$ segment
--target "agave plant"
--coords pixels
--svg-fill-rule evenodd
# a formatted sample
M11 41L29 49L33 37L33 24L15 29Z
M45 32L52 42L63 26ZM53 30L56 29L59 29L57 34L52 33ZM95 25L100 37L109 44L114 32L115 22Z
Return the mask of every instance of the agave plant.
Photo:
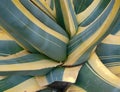
M66 92L112 92L116 90L115 92L120 92L120 79L115 74L119 75L119 71L115 70L117 65L119 65L119 57L120 53L115 52L120 49L120 38L119 34L120 26L120 0L65 0L0 0L0 27L1 25L0 37L0 92L38 92L36 91L45 92L61 92L65 91ZM116 43L115 47L113 47L111 52L106 51L106 48L110 48L111 46L104 47L104 43ZM111 63L115 63L113 59L117 57L117 61L116 66ZM109 62L105 61L108 57L111 61ZM110 42L111 38L115 40ZM113 65L113 66L109 67L109 65ZM103 63L106 65L104 67ZM113 56L113 58L109 57Z

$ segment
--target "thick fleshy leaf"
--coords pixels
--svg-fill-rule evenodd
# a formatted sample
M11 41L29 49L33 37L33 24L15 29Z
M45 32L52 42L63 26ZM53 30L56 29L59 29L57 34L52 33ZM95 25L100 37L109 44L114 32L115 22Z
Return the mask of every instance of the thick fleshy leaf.
M78 26L78 25L75 12L74 11L72 3L72 0L59 0L60 2L62 12L65 25L66 29L68 32L70 36L71 37L72 37L76 34Z
M63 17L64 17L62 11L60 3L60 0L54 0L55 4L56 12L56 20L59 25L65 29L65 25Z
M112 32L110 35L109 35L97 46L96 51L97 54L103 63L107 63L111 62L115 63L113 62L119 62L120 60L120 37L119 32L120 28L119 24L120 26L120 18L118 18L117 22L116 22L114 27L111 28ZM120 8L119 11L119 15L117 16L120 16Z
M101 14L107 7L111 1L112 0L94 0L91 5L82 12L79 14L77 16L78 23L79 25L84 27L88 25L94 21L97 17L101 15Z
M99 44L96 49L96 52L100 59L103 63L116 62L120 62L120 36L114 35L110 35L106 37L102 42L102 43Z
M88 6L86 6L85 10L79 13L76 16L77 17L77 20L79 25L81 22L83 22L84 20L87 19L87 17L89 17L93 12L99 4L101 0L95 0L91 3L91 5ZM80 2L81 0L76 0L74 2L75 5L77 4L75 4L76 1L78 2ZM76 7L76 6L73 6ZM82 0L83 1L83 0ZM90 0L91 1L91 0Z
M120 18L118 18L117 23L116 21L115 26L110 30L112 30L111 34L116 35L120 35ZM119 15L117 16L120 16L120 7L119 10Z
M73 0L74 7L76 14L79 14L80 13L90 6L90 4L95 0L88 0L90 1L82 0ZM96 1L97 1L98 0L96 0Z
M18 52L24 49L20 46L11 38L2 30L0 33L0 56L6 56L17 53Z
M25 8L29 10L30 13L31 11L32 15L33 15L43 23L50 28L57 31L58 32L63 35L67 37L68 37L68 36L65 31L64 29L63 29L54 21L42 11L38 8L36 7L38 6L36 6L29 1L30 0L27 0L23 1L25 0L20 0L20 1L25 7Z
M117 3L120 3L120 1L119 0L113 1L115 0L111 0L107 7L99 16L100 17L97 17L95 21L94 21L89 25L85 27L79 27L77 34L70 40L68 47L68 58L65 63L64 65L75 65L80 64L86 61L89 57L89 56L91 53L94 47L100 42L111 32L111 28L115 25L116 22L119 17L118 14L119 16L119 7L120 5Z
M52 10L49 5L50 4L50 1L48 5L48 2L46 2L51 0L44 1L46 0L29 0L32 2L40 9L44 12L51 18L54 20L56 19L56 14L55 10ZM53 7L52 5L51 7Z
M112 91L120 92L120 64L119 59L120 31L120 0L58 0L1 0L0 3L0 58L0 92L54 92L52 91L59 92L96 92L114 92ZM3 35L3 31L6 31L5 35ZM13 37L14 39L9 38L9 36ZM95 55L95 48L97 53ZM106 36L111 33L112 35ZM9 35L7 37L6 33ZM105 64L103 66L102 62Z
M108 62L110 63L106 63L105 66L113 73L120 78L120 62Z
M46 0L46 2L53 11L55 8L55 4L54 0Z
M0 75L14 75L12 74L17 75L29 75L33 76L38 75L44 75L48 73L49 71L50 73L50 70L59 65L61 64L59 63L57 63L45 56L41 54L33 54L25 51L21 51L21 52L11 55L10 55L6 57L0 57Z
M0 13L0 24L5 28L7 32L11 35L29 51L32 52L39 52L43 53L53 59L59 61L64 61L66 58L66 50L68 41L68 37L60 33L56 30L54 30L50 28L44 24L40 21L33 15L23 6L19 0L4 0L4 2L0 2L0 10L4 9L5 10ZM6 7L6 3L10 3L7 5Z
M87 92L87 91L80 87L75 85L73 85L69 86L68 88L66 88L65 92Z
M18 52L22 50L24 49L18 45L15 41L9 40L0 40L0 56L7 56Z
M0 81L0 92L35 92L41 89L43 89L41 86L40 88L36 81L34 77L26 76L17 76L13 75L15 76L10 76L5 78L1 80Z
M79 69L80 71L81 66L77 66L75 67L71 67L67 68L63 67L58 67L54 69L44 76L36 76L36 79L40 86L44 86L49 85L55 82L61 82L61 85L63 81L64 82L75 83L78 75ZM72 74L71 72L72 70Z
M111 34L105 38L102 42L102 43L99 44L96 49L96 52L100 59L111 72L120 77L120 36L118 35L111 35Z
M79 86L88 92L114 92L112 91L116 90L116 92L119 92L120 90L120 78L119 78L114 74L111 72L104 66L95 53L94 54L93 53L87 63L85 63L85 64L81 69L79 73L78 78L75 84L75 85Z

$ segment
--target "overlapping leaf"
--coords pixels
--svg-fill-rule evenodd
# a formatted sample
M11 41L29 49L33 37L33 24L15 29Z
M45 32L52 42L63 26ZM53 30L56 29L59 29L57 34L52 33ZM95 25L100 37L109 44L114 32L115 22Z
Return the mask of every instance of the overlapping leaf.
M106 92L112 92L115 88L119 91L119 87L120 79L113 75L111 73L109 70L105 69L102 72L101 66L104 67L100 62L100 61L94 52L96 46L110 33L120 35L119 29L120 19L120 0L88 0L90 1L82 0L2 0L0 3L0 11L1 9L0 18L0 24L2 27L2 31L0 31L0 74L2 79L0 81L1 85L0 87L0 91L11 92L31 92L36 91L41 89L45 86L57 81L74 83L76 84L69 87L66 91L68 92L72 90L78 90L82 92L90 91L95 92L97 91L102 92L103 87ZM115 37L110 39L115 39L115 46L108 46L108 49L112 47L112 51L113 61L116 56L119 61L119 55L115 55L120 53L115 50L120 50L118 45L119 41L119 36ZM109 52L103 53L101 52L105 45L108 40L109 36L98 47L96 51L101 60L103 59L106 60L106 56L102 55L105 54L110 54ZM98 89L91 85L86 84L90 82L93 83ZM85 61L89 61L82 66L75 66L81 64L85 62ZM3 31L10 35L13 39L9 38ZM71 71L73 71L74 75L71 74ZM107 76L105 72L109 72ZM48 89L48 91L52 91L52 89ZM92 53L91 59L89 58ZM5 83L9 84L5 86ZM109 55L107 57L109 60ZM87 77L85 72L87 72ZM78 79L76 78L78 74ZM20 80L15 80L18 78ZM113 37L111 34L110 37Z

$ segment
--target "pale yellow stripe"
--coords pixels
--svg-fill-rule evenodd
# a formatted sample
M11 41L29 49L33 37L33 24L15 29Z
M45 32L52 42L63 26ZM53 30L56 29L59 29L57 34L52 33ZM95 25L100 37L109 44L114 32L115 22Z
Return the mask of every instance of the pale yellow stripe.
M43 1L46 2L50 7L51 3L51 0L42 0ZM40 1L41 1L41 0L38 0Z
M118 60L117 62L113 61L115 62L110 62L103 64L107 67L119 66L120 64L120 62Z
M120 62L112 62L104 64L106 67L118 66L120 65Z
M45 10L45 8L36 1L35 0L31 0L35 5L45 13L51 18L55 21L56 21L54 16L47 10Z
M48 85L49 84L46 78L46 76L36 76L35 78L38 83L40 87L44 87Z
M112 67L108 67L108 68L112 73L116 74L120 74L120 66L110 66Z
M16 58L24 56L30 54L30 53L25 50L19 52L18 53L6 56L0 56L0 60L6 60Z
M52 14L54 16L54 18L56 18L56 8L55 8L55 5L54 6L53 10L51 9L52 10ZM46 0L46 3L47 1L51 1L51 0ZM54 3L55 4L55 3ZM56 21L56 20L55 20Z
M35 33L37 35L42 38L55 45L59 47L61 47L61 46L53 41L52 41L41 35L36 32L30 28L28 27L30 30L31 31ZM38 48L34 46L35 45L23 38L26 42L27 42L33 47L37 50L43 53L45 53L43 51ZM23 25L25 23L19 20ZM12 15L17 18L14 14ZM19 44L23 47L25 47L21 45L23 44ZM27 50L29 49L23 48ZM9 12L11 12L10 10Z
M8 76L0 76L0 81L6 78Z
M79 26L78 30L76 34L77 35L78 35L84 31L89 27L93 25L95 21L96 22L103 14L105 12L102 12L93 22L88 25L84 27ZM108 3L108 6L106 8L110 5ZM105 11L107 9L103 10Z
M93 74L100 78L102 81L107 83L112 86L114 86L114 85L110 83L110 82L103 78L104 77L98 74L86 63L86 65L90 70ZM116 76L117 78L119 77L117 76ZM106 69L108 70L107 67ZM111 73L113 74L112 71ZM91 54L91 56L92 56L92 55ZM100 62L101 62L101 61L100 60ZM116 86L115 85L115 87L116 87Z
M120 29L116 34L116 35L120 36Z
M88 68L89 68L92 73L104 81L107 81L105 80L93 70L90 66L91 65L89 65L86 63L85 63ZM93 53L94 54L93 52L91 55L91 57Z
M109 35L101 42L107 44L120 45L120 36L109 34L111 35Z
M0 25L0 31L2 31L2 27Z
M78 23L79 24L87 18L94 10L98 5L99 4L101 0L94 0L88 8L82 12L77 15L77 19Z
M63 81L73 83L75 83L78 76L79 70L81 69L82 65L74 67L66 68L65 68L63 76Z
M6 34L7 35L9 36L11 40L13 40L17 43L23 48L26 49L26 48L13 37L2 27L1 28Z
M71 36L75 35L76 31L73 19L71 14L70 11L67 1L68 0L60 0L60 2L62 10L63 15L66 28L66 29L70 34Z
M78 47L76 48L78 49L76 49L69 55L67 60L64 65L71 65L75 63L79 58L80 57L84 54L82 53L85 53L89 47L99 39L100 39L101 35L103 35L107 30L114 19L116 14L117 14L118 8L119 10L119 5L120 1L118 0L116 0L112 10L107 18L103 24L97 31L97 32L92 35L89 39L84 42Z
M95 72L90 66L90 64L89 66L86 62L86 65L94 75L95 75L102 80L111 85L111 84L102 77ZM91 55L92 56L94 53L91 54ZM100 62L101 62L101 61L100 60Z
M94 23L95 21L96 23L96 19L97 20L102 16L104 12L102 12L93 22L88 25L84 27L79 26L78 30L76 34L77 35L78 35L84 31L89 27L93 25ZM109 5L106 7L107 8ZM105 10L104 9L104 11L105 11Z
M56 10L55 5L54 6L53 11L51 8L53 16L56 18ZM47 2L48 0L45 1ZM55 2L53 3L55 4ZM51 1L52 0L50 0L50 1ZM56 21L56 20L55 19L55 21Z
M62 41L66 43L68 43L68 38L57 32L51 29L45 25L32 15L20 2L19 0L12 0L12 1L19 10L30 20L39 27L46 32L57 38Z
M88 25L89 26L83 27L80 26L79 25L78 30L76 34L77 35L78 35L84 31L90 26Z
M97 74L105 80L107 81L105 82L107 82L111 85L115 87L120 88L120 78L119 78L107 69L101 62L95 53L93 54L92 54L89 60L88 61L88 62L90 65L94 70Z
M50 7L51 0L47 0L45 1L43 0L39 0L44 6L53 17L56 18L56 15L55 14Z
M56 8L54 4L53 13L55 16L56 18ZM54 3L55 3L55 2L54 1Z
M74 11L74 6L73 1L75 0L70 0L71 2L71 4ZM76 14L76 13L75 12L75 14Z
M20 71L33 70L38 70L46 68L50 68L55 67L61 64L59 63L57 63L50 60L39 60L41 61L31 62L26 63L12 64L4 65L0 65L0 71L4 72L5 71Z
M35 92L43 88L41 87L40 87L34 78L30 78L32 79L29 79L19 84L14 87L11 88L3 92Z
M5 33L6 32L1 29L3 31L0 31L0 40L13 40L10 36Z
M87 91L80 87L73 85L72 85L69 87L68 88L65 92L87 92Z

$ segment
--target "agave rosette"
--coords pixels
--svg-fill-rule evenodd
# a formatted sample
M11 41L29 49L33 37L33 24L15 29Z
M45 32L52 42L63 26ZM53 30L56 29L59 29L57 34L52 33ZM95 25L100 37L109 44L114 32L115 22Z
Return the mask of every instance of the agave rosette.
M87 89L86 81L92 81L91 77L87 75L93 76L92 73L95 72L93 79L96 78L97 82L102 83L107 85L106 90L110 87L109 91L115 88L120 89L117 83L118 83L120 82L120 79L118 78L108 70L105 67L98 58L96 54L94 54L95 47L104 39L108 35L112 32L119 35L119 30L120 0L91 0L87 1L83 0L2 0L0 3L0 8L1 12L0 15L0 24L1 28L0 35L0 74L1 78L0 83L1 84L0 89L1 92L34 92L40 90L57 81L61 82L76 83L71 88L85 91L92 92L91 90L92 86L90 85ZM111 77L107 77L107 75L103 76L107 72L111 75L115 76L115 79ZM100 53L102 47L98 46L96 52ZM99 64L104 68L99 70ZM112 80L119 81L116 83L112 82ZM116 42L120 39L118 35L117 39ZM85 73L86 68L89 68L87 72ZM101 86L101 89L105 87L106 86ZM6 82L9 85L5 85ZM51 89L45 89L48 90L53 90ZM44 90L40 92L45 92ZM114 51L114 48L111 49ZM100 58L102 57L98 55ZM94 59L98 59L97 61ZM95 85L96 87L99 85Z

